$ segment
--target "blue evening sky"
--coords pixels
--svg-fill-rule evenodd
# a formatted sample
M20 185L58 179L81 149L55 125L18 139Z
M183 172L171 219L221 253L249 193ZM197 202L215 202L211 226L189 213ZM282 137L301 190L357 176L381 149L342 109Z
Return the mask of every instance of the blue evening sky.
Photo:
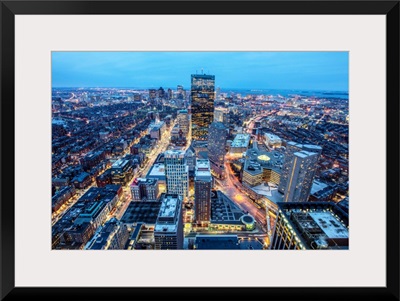
M123 87L152 88L165 87L176 88L177 85L183 85L184 89L190 89L190 74L199 73L203 68L204 73L215 75L216 87L227 88L262 89L304 89L315 90L348 91L348 52L52 52L52 87Z

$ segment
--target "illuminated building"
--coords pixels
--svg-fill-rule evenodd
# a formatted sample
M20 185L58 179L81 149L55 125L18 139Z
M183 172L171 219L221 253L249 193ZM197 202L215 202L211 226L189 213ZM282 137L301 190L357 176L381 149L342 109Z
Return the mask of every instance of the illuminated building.
M162 200L160 209L154 229L155 249L161 250L178 249L183 249L183 228L182 205L182 198L175 194L166 194Z
M250 230L254 229L255 223L254 218L247 214L236 205L230 198L220 191L216 190L211 190L211 212L210 229L217 231L243 231Z
M166 190L166 177L165 164L163 163L155 163L151 168L147 174L146 177L148 179L153 179L158 180L159 191L161 192L165 192Z
M86 244L85 249L94 250L111 250L124 249L129 237L129 233L126 225L122 223L115 218L112 218L104 224L100 231L97 232L90 241Z
M62 246L58 248L65 249L63 248L68 249L68 245L72 245L75 244L76 248L83 249L84 245L88 242L91 237L93 236L95 228L94 228L92 223L88 222L81 222L83 223L78 223L74 224L64 232L63 237L63 242L67 245L63 247L64 246Z
M248 134L237 134L231 144L230 149L230 153L233 154L241 154L245 152L248 148L250 141L250 135Z
M186 164L185 151L179 150L168 150L164 152L165 171L167 194L176 194L184 198L188 197L188 187L189 183L188 172L188 165Z
M278 215L271 243L270 248L275 250L290 249L315 249L319 250L328 249L348 249L349 232L348 231L348 214L333 202L296 202L292 203L280 202L278 205Z
M318 154L317 155L317 163L322 151L322 147L315 145L305 145L299 144L291 141L287 143L285 154L285 158L283 164L279 185L278 190L282 193L284 193L288 183L291 169L295 159L294 153L302 151L306 151ZM311 190L312 181L315 173L309 173L308 176L310 178L306 179L309 184ZM314 171L315 172L315 168Z
M208 136L208 129L213 120L214 110L215 88L215 75L196 74L192 74L191 77L191 103L192 125L192 138L195 140L207 140Z
M214 121L220 122L224 124L224 125L228 125L229 113L228 109L220 107L216 108L215 107L214 114Z
M133 201L143 201L141 200L150 201L157 201L159 196L159 189L158 180L156 179L146 179L140 178L138 179L134 179L130 187L131 188L132 198Z
M202 159L197 159L196 163L194 183L195 201L195 219L198 224L206 224L210 222L211 212L211 200L212 178L210 168L210 164L208 160Z
M185 156L188 167L189 173L189 177L193 177L195 169L196 163L196 155L194 150L192 146L189 146L187 150L186 151Z
M289 170L289 176L286 187L284 189L284 202L307 202L312 187L315 171L317 166L318 154L305 151L293 153L294 158L293 162Z
M189 115L187 110L179 110L177 113L177 124L179 124L179 127L182 131L184 136L186 137L190 137L191 128L190 125L190 115Z
M113 164L110 169L111 179L112 183L115 184L125 185L132 179L134 170L134 164L130 161L132 160L124 159L123 158L118 160L114 163Z
M274 148L281 147L282 143L282 140L277 136L273 134L269 133L265 133L265 144L270 148Z
M246 160L243 167L242 183L247 186L252 187L259 185L263 183L268 183L279 184L280 178L281 168L283 161L283 155L276 151L268 152L260 150L256 148L253 148L246 151Z
M225 177L224 161L225 155L225 151L227 136L227 130L225 126L220 122L212 122L209 129L208 140L208 154L211 166L211 170L214 176L221 178Z

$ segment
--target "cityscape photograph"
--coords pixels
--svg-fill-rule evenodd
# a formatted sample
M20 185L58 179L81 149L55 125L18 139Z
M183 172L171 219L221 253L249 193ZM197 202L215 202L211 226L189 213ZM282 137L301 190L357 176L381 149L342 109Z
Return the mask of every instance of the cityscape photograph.
M349 52L327 51L292 52L210 51L130 51L53 51L51 55L52 74L51 97L52 159L51 250L248 250L264 252L275 250L349 250Z

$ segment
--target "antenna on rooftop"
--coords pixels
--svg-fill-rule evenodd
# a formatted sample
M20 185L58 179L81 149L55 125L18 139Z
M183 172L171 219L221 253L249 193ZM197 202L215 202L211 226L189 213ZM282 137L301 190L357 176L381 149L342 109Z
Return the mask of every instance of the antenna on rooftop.
M204 75L203 71L203 68L201 68L202 75L203 73Z

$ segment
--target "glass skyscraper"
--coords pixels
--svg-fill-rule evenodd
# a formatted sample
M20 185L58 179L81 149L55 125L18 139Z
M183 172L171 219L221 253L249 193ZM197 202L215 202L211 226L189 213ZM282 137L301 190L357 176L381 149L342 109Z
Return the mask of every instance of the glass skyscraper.
M225 178L224 162L226 141L227 141L227 129L222 122L212 122L209 129L208 140L208 156L211 164L211 168L213 175L219 178Z
M210 125L213 121L214 111L215 87L215 75L197 74L192 74L191 77L191 102L192 124L192 138L195 140L207 140L208 136L208 129Z

